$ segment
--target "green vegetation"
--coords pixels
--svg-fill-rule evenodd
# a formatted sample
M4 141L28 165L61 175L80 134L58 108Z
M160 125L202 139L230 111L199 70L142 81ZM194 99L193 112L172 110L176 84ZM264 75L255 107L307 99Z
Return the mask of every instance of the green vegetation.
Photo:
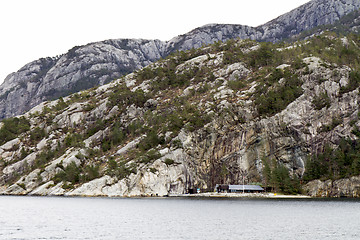
M235 40L230 40L226 42L225 46L221 47L223 48L218 50L222 51L220 50L224 51L223 62L224 65L229 65L237 62L241 62L244 58L245 55L244 54L239 46L236 46L236 44ZM217 48L220 48L218 45ZM221 44L219 43L218 43L219 45Z
M278 163L277 163L275 159L272 161L272 165L270 167L270 163L265 159L263 159L264 169L263 173L264 173L265 186L271 186L272 190L276 192L280 192L286 194L298 194L302 192L301 188L300 181L296 176L290 177L289 172L289 170L284 166Z
M164 162L165 164L169 166L170 165L174 164L176 162L172 159L166 158Z
M63 170L61 171L60 171L55 175L53 179L56 184L60 182L64 182L66 185L68 181L69 182L73 185L75 184L87 182L97 178L100 176L99 169L99 165L91 165L91 164L83 166L81 164L79 165L74 162L72 162L65 167L64 168L63 163L58 164L57 167ZM72 186L68 186L69 188Z
M218 130L226 134L228 130L236 133L244 130L246 121L250 122L259 117L269 117L278 113L303 94L302 83L299 76L304 75L319 84L325 80L312 74L302 59L311 56L318 57L325 61L321 66L332 69L338 66L347 65L352 68L347 86L340 88L340 95L351 92L360 86L360 49L360 36L350 35L347 47L331 32L304 42L299 42L289 49L287 43L259 43L248 40L231 40L226 43L218 42L205 48L175 53L151 66L138 71L134 74L137 85L142 84L142 88L127 87L124 79L110 91L104 92L98 95L100 99L95 99L95 91L87 91L71 95L66 102L61 97L55 106L47 105L40 114L33 114L35 125L30 129L30 122L25 118L13 118L2 121L4 125L0 130L0 144L19 136L23 139L24 145L19 145L16 159L12 161L0 161L2 168L25 157L33 151L36 143L50 134L61 140L54 144L50 140L44 150L38 153L33 166L26 166L27 173L37 167L43 171L48 163L63 154L70 148L84 148L84 140L101 130L105 130L94 141L86 156L79 154L80 164L74 162L65 166L59 163L60 170L54 178L56 183L63 181L67 187L89 181L105 174L122 179L136 172L137 167L152 163L161 157L159 150L167 147L172 149L183 148L182 143L177 137L181 131L189 132L199 137L196 141L205 148L209 146L210 141L204 141L211 134L211 144L219 143L213 133ZM321 179L335 179L359 174L360 160L358 140L343 140L338 148L325 147L322 152L312 155L308 162L304 180ZM278 192L293 194L301 192L299 179L289 174L288 168L278 162L263 160L263 170L265 185ZM74 127L62 128L53 126L53 119L73 103L86 101L82 110L86 112L84 123ZM230 69L225 66L240 62L251 71L247 77L232 80L216 78L219 68ZM98 106L98 100L104 101L108 96L108 108L105 115L116 105L119 109L118 115L110 115L103 120L98 118L97 110L94 114L87 114ZM330 107L331 100L326 91L313 97L312 106L316 111ZM229 179L232 169L223 163L214 163L215 168L209 178ZM120 157L112 157L119 148L146 134L135 148L125 153ZM225 80L227 80L227 87L239 93L222 99L218 98L218 93L223 87ZM319 131L326 132L330 131L343 122L340 116L333 118L332 122L322 127ZM187 65L186 61L201 55L208 56L204 63L193 62ZM360 130L356 127L358 119L353 118L351 124L354 129L352 133L360 138ZM210 68L216 52L216 62L221 58L220 50L223 54L223 61L214 69ZM338 80L346 74L346 70L333 73L331 77ZM126 111L132 105L137 108L136 118ZM252 109L256 108L257 114L248 113L243 107L246 103ZM168 166L177 163L172 159L168 158L162 161ZM246 95L238 92L249 88L254 82L253 88ZM147 165L143 167L155 174L158 170ZM76 57L76 48L69 51L68 56ZM280 64L289 64L283 69L276 69ZM106 70L100 70L98 74L107 74ZM87 79L82 79L79 84L86 84ZM206 126L212 127L213 122L214 128L209 131ZM187 90L186 95L183 90L191 85ZM197 156L205 153L192 153ZM229 151L224 145L224 151Z
M54 106L52 110L56 111L60 111L66 108L67 106L68 108L68 104L67 102L66 104L64 100L61 96L58 100L57 104Z
M351 71L349 75L349 80L348 84L344 87L341 87L340 92L342 94L349 92L354 90L360 86L360 72L356 71Z
M114 106L117 105L120 109L124 110L124 108L133 104L137 106L138 107L143 107L145 103L149 98L149 97L143 90L139 89L135 90L137 91L132 92L129 88L122 84L123 85L119 85L110 93L109 98L110 106Z
M164 139L164 138L159 137L156 131L154 130L150 130L147 134L145 138L138 144L138 148L142 151L144 151L144 152L152 148L156 147L160 144L163 144L165 140Z
M245 82L244 84L244 81L239 80L235 80L233 81L229 80L228 83L229 88L235 91L241 90L242 89L246 87L247 86Z
M125 135L122 129L122 126L118 122L114 124L109 135L102 141L102 148L103 152L105 152L111 149L112 147L120 145L124 141L126 136Z
M155 160L160 158L161 156L159 152L156 150L152 149L150 150L146 153L140 156L137 161L141 163L142 163L146 164L154 161Z
M47 148L39 154L37 156L33 168L44 168L46 164L56 157L57 156L59 156L58 151L52 151L52 150Z
M33 129L30 133L30 140L32 144L33 142L33 144L39 141L45 137L46 135L46 134L45 130L40 128L41 127L37 127Z
M271 65L276 62L275 56L276 58L274 45L270 43L262 42L264 43L260 43L260 47L256 50L251 52L250 53L247 59L250 66L256 68L263 66L267 66Z
M83 135L80 134L75 132L76 133L71 133L66 136L64 140L65 146L66 147L83 147Z
M132 173L136 173L136 165L133 163L129 164L124 161L120 161L118 162L113 159L109 159L108 162L107 174L113 177L117 177L118 179L122 179L126 177Z
M328 92L323 92L325 93L322 93L318 96L314 97L313 101L312 102L312 106L313 106L315 110L320 110L324 108L325 106L326 108L330 107L331 103L330 99L327 93Z
M329 125L323 125L320 131L323 132L328 132L332 130L338 126L338 125L342 124L343 120L342 119L338 117L334 117L332 120L331 124Z
M91 125L86 131L85 135L85 139L93 135L99 131L105 129L106 126L105 122L101 119L97 119L96 122Z
M310 181L316 179L320 179L325 180L330 179L334 180L347 177L356 176L360 174L360 140L342 139L339 144L337 148L333 148L328 145L325 146L321 152L312 155L308 160L306 166L306 171L304 175L304 181Z
M297 75L292 73L288 70L275 69L267 80L259 84L257 88L254 96L256 105L260 116L270 116L275 114L286 108L286 107L303 93L301 86L302 82L298 79ZM279 82L283 79L282 83Z
M2 120L3 125L0 130L0 145L1 145L17 137L21 134L25 132L30 130L30 124L28 120L24 117L19 117L21 118L13 117L15 118L11 118Z
M61 171L55 175L54 180L55 184L56 183L63 181L66 182L70 182L73 184L79 183L80 181L80 176L81 170L77 165L75 162L72 162L69 164L64 168L62 165L58 166L64 170L62 171Z

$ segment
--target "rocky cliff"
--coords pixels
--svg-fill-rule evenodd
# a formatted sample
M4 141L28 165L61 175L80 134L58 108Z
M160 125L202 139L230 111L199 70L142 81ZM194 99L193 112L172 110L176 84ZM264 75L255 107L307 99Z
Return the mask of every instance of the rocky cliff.
M121 40L110 40L94 43L79 47L74 47L65 54L57 58L49 58L37 60L26 65L17 72L9 75L0 87L0 118L6 118L20 114L28 110L32 107L46 100L53 99L63 96L98 85L102 85L116 78L141 68L159 59L164 55L165 47L161 41L151 40L119 39Z
M217 183L240 184L245 176L246 183L259 183L280 192L296 193L300 191L300 179L309 183L305 189L311 194L315 191L310 182L318 177L333 179L357 179L360 169L358 158L345 158L337 149L352 151L347 144L358 147L359 129L359 97L360 75L358 71L360 39L354 36L340 38L333 34L325 34L307 41L285 44L260 43L249 40L233 40L185 52L180 52L103 86L81 92L53 101L44 102L20 117L3 121L0 130L0 155L0 186L2 194L121 196L161 196L184 193L196 188L212 191ZM313 163L321 165L318 172L312 172L308 166ZM340 188L348 186L345 180L336 184ZM342 195L354 196L352 191L342 191ZM353 180L351 189L357 189L358 183ZM327 154L325 162L322 153Z
M285 38L289 38L294 35L321 25L329 25L334 23L339 20L344 16L360 8L360 1L356 0L313 0L267 23L259 27L263 32L261 39L265 41L277 41Z
M318 26L325 25L330 25L340 20L343 16L347 15L360 8L360 1L356 0L314 0L295 9L288 13L286 13L271 21L257 27L251 27L242 25L220 24L210 24L196 29L188 33L174 38L168 42L168 48L167 52L171 52L175 50L187 50L200 47L205 44L213 43L217 41L225 41L236 38L258 40L256 41L276 42L293 37L306 30L310 30Z
M0 119L17 115L23 113L43 101L53 99L109 82L111 80L145 66L178 50L188 50L219 41L224 41L236 38L276 42L280 40L288 38L301 32L323 24L332 24L343 16L360 7L360 0L314 0L290 12L285 14L270 22L255 28L241 25L231 25L215 24L203 26L183 35L174 38L166 42L155 40L138 40L130 39L110 40L73 48L67 53L57 58L48 58L35 61L26 65L17 72L9 75L0 87Z
M343 179L337 180L325 180L327 181L315 180L310 182L304 187L310 196L315 197L349 197L360 198L360 176Z

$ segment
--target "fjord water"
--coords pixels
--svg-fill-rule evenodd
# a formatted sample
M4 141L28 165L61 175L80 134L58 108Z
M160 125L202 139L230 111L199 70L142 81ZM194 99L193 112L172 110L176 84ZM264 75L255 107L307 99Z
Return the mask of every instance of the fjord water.
M83 198L31 197L0 196L0 239L164 239L338 239L360 239L360 201L354 200L331 200L327 201L311 200L279 200L223 199L201 199L179 198L155 199Z

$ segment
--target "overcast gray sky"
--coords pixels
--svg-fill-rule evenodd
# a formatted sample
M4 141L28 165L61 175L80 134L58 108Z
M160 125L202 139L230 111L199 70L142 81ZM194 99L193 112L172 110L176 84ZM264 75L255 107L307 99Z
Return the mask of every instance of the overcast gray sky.
M252 26L258 26L309 1L310 0L184 0L180 1L158 0L0 0L0 83L4 80L9 73L16 71L29 62L44 57L60 55L76 45L81 45L96 41L117 38L136 38L169 40L174 37L206 24L213 23L241 24Z

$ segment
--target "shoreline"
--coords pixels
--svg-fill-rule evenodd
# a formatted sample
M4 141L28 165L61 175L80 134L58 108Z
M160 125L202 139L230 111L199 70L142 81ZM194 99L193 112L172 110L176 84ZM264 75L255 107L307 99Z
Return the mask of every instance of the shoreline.
M213 199L224 199L222 200L230 199L234 199L263 200L320 200L353 200L360 201L360 198L356 198L346 197L342 198L336 197L313 197L306 195L289 195L270 193L225 193L207 192L209 193L185 194L172 194L161 196L148 195L132 196L117 196L95 195L38 195L16 194L6 194L0 193L0 197L27 197L62 198L94 198L117 199L177 199L175 198L184 199L196 199L200 200Z
M287 195L272 193L225 193L209 192L207 193L186 194L171 194L167 197L194 197L215 198L262 198L267 199L265 198L278 199L309 199L313 198L313 197L305 195Z
M46 197L57 197L74 198L78 197L83 198L81 197L96 198L98 197L103 198L155 198L153 199L160 198L241 198L274 199L313 199L315 198L310 196L304 195L288 195L272 193L225 193L209 192L204 193L188 194L172 194L161 196L150 195L128 196L117 196L95 195L44 195L30 194L32 195L24 194L6 194L0 193L0 196L11 196Z

